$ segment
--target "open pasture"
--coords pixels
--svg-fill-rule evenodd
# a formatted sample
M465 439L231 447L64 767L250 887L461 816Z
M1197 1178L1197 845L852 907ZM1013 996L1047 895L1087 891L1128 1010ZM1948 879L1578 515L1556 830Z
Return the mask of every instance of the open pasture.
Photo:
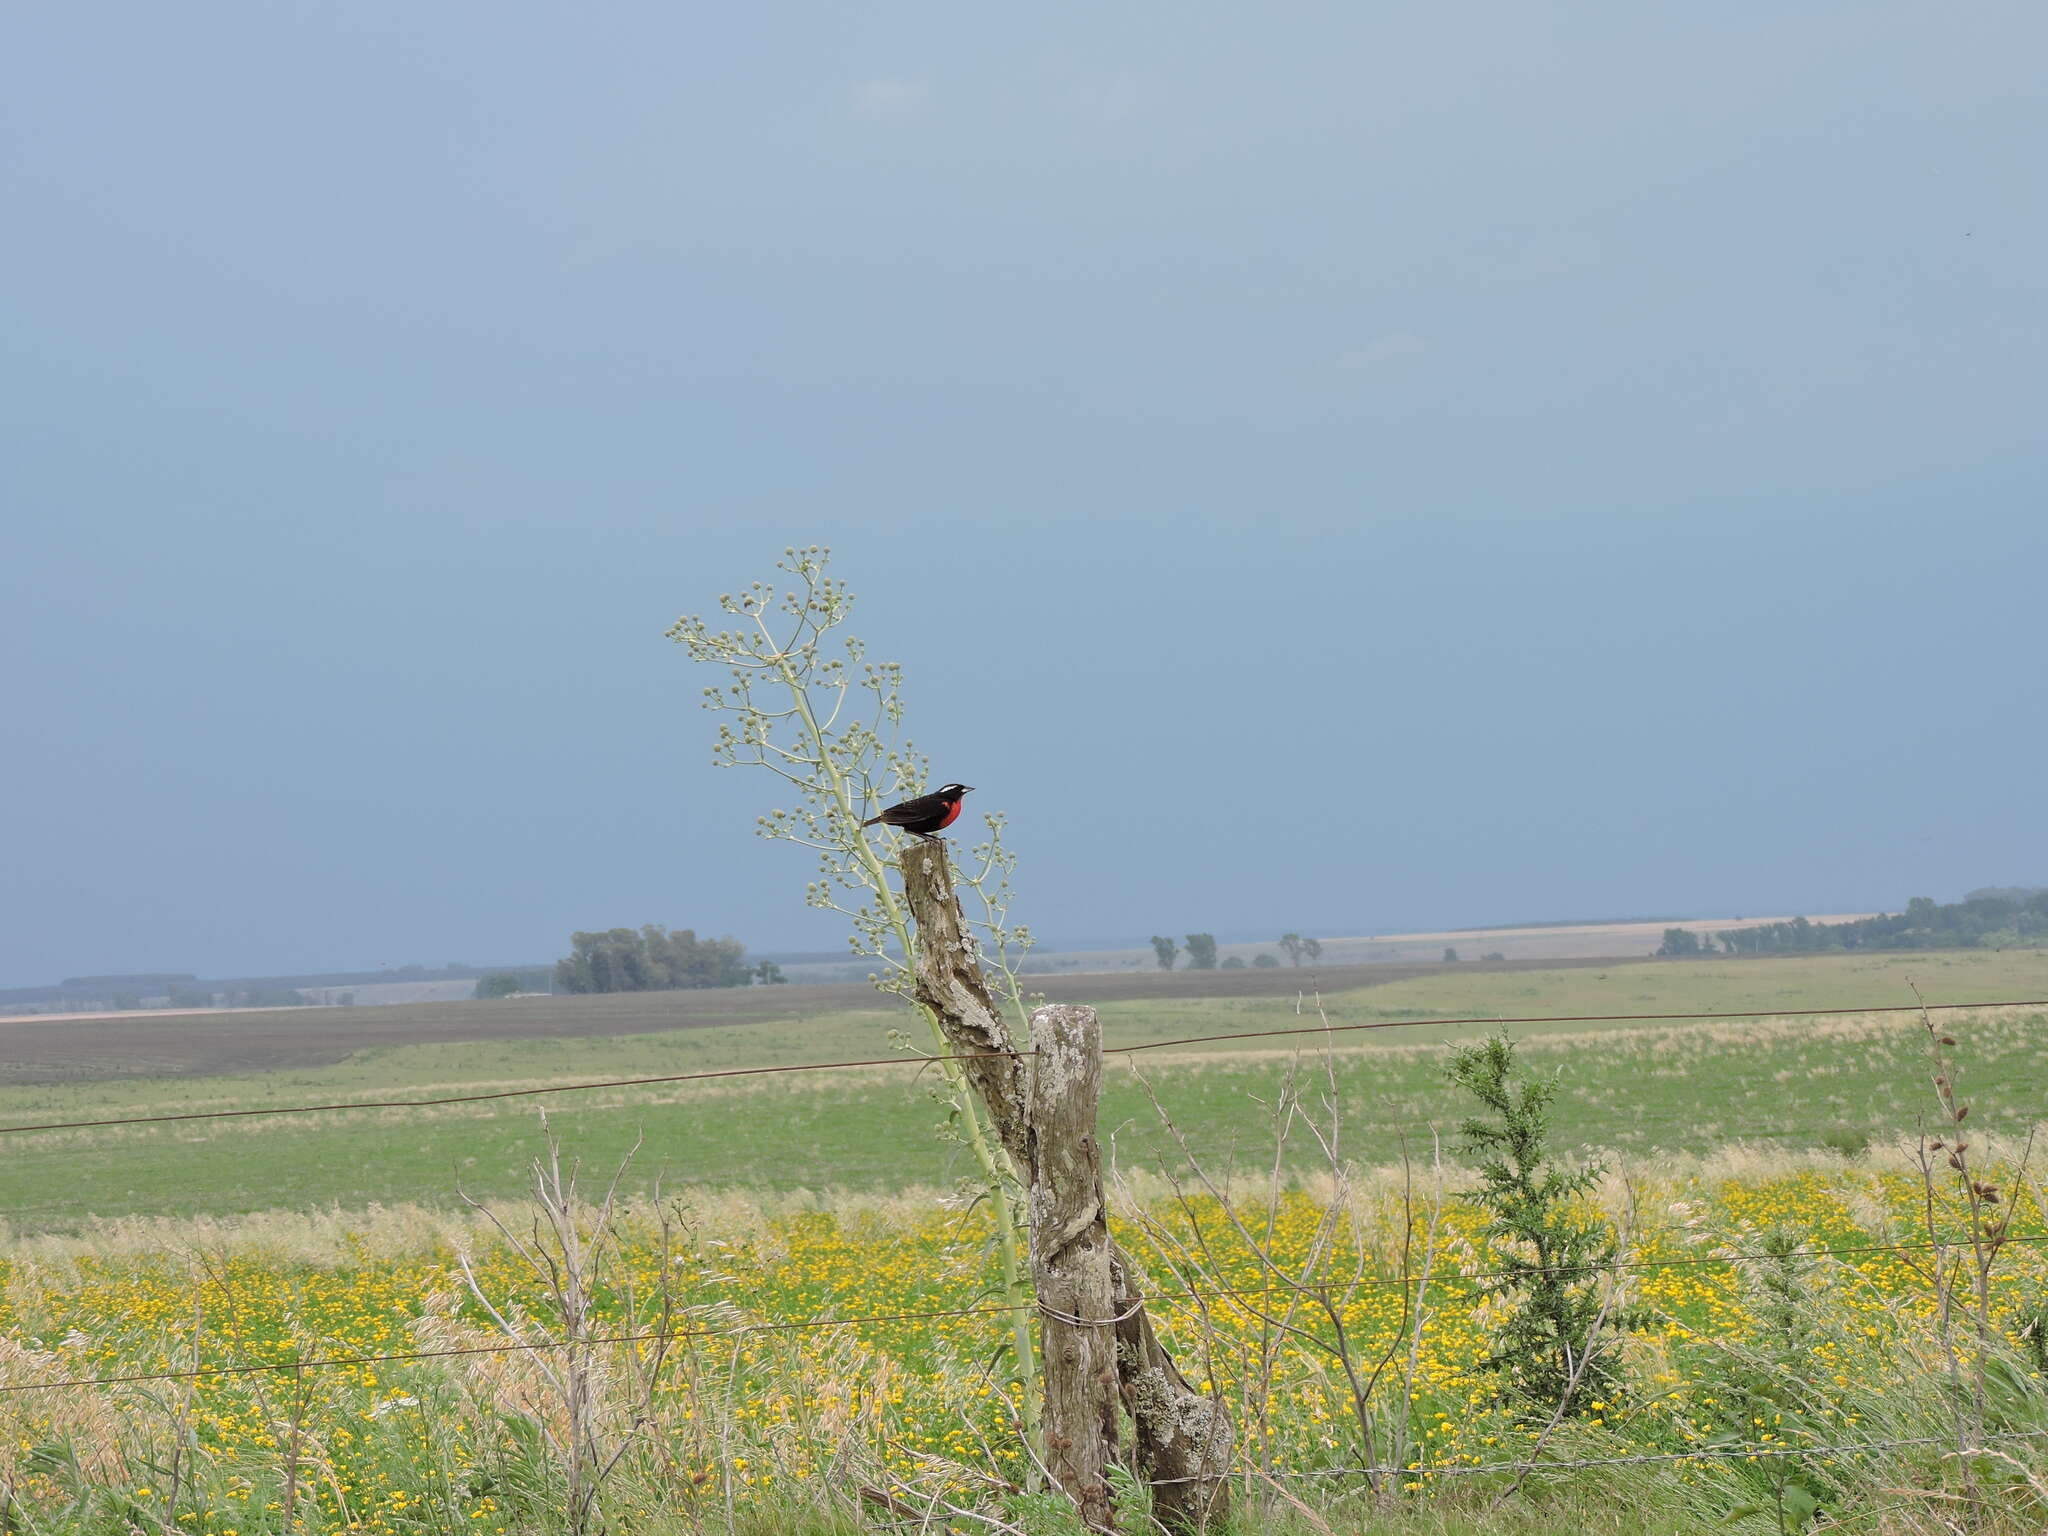
M818 1020L874 1010L879 1003L874 987L862 982L802 987L748 987L430 1003L373 1007L0 1016L0 1085L279 1071L331 1065L364 1052L415 1044L598 1038L765 1024L802 1033ZM1050 1001L1107 1002L1293 997L1304 989L1338 993L1432 977L1440 965L1361 965L1033 977L1030 982ZM1482 975L1517 969L1607 967L1608 962L1566 959L1522 967L1496 961L1467 968Z
M386 1109L0 1137L0 1214L16 1232L73 1228L111 1217L454 1201L457 1188L486 1195L517 1188L536 1147L540 1104L590 1166L611 1166L644 1137L635 1177L780 1190L881 1190L946 1183L961 1171L955 1148L932 1133L940 1112L911 1064L665 1085L422 1109ZM1924 1095L1923 1038L1912 1014L1877 1014L1829 1020L1565 1023L1518 1026L1532 1066L1570 1066L1557 1114L1561 1142L1613 1147L1631 1157L1750 1140L1790 1147L1845 1146L1910 1125ZM907 1019L869 1007L796 1021L711 1025L659 1033L461 1041L359 1050L338 1063L269 1072L25 1085L0 1089L0 1125L376 1098L422 1098L587 1080L890 1056L887 1032ZM1338 1026L1403 1020L1887 1006L1910 1001L1909 975L1934 1003L2048 996L2048 955L2020 951L1477 972L1458 968L1323 997L1323 1012ZM1102 1120L1128 1161L1162 1165L1177 1154L1152 1097L1193 1144L1213 1158L1257 1158L1271 1085L1317 1034L1174 1047L1113 1058ZM1349 1151L1365 1161L1388 1161L1460 1112L1438 1073L1444 1041L1482 1034L1485 1024L1429 1026L1333 1035L1331 1063L1349 1116ZM1967 1067L1992 1124L2031 1123L2048 1103L2048 1010L2017 1010L1949 1021L1965 1038ZM1108 1044L1133 1047L1200 1034L1297 1030L1320 1023L1313 1001L1283 997L1139 998L1102 1004Z
M1994 1329L1962 1355L1919 1244L1962 1231L1954 1190L1917 1180L1902 1143L1931 1112L1925 1028L1911 1012L1651 1022L1641 1014L1897 1005L1909 974L1934 1004L2048 995L2048 955L2019 952L1431 974L1322 997L1125 998L1102 1010L1113 1055L1104 1104L1122 1239L1146 1267L1173 1348L1225 1398L1243 1432L1243 1531L1785 1532L1785 1499L1868 1536L1944 1529L1914 1489L1952 1497L1956 1361L1985 1361L1998 1388L1986 1422L2014 1440L1980 1530L2014 1536L2042 1511L2026 1488L2048 1436L2039 1336L2048 1312L2048 1237L2039 1186L2014 1164L2048 1097L2048 1009L2006 1006L1948 1012L1983 1168L2008 1188L2015 1235L1985 1296ZM1016 1388L997 1364L1004 1327L986 1212L952 1187L963 1168L914 1065L612 1089L531 1100L0 1137L0 1197L12 1228L0 1275L0 1505L23 1531L538 1535L564 1531L562 1355L519 1351L561 1324L540 1284L458 1187L527 1235L540 1103L591 1194L636 1144L617 1232L591 1288L596 1333L679 1335L587 1346L588 1420L614 1460L601 1497L613 1529L652 1533L851 1532L876 1516L867 1488L908 1508L943 1500L1043 1536L1069 1529L1029 1495ZM1619 1272L1630 1328L1619 1386L1586 1419L1533 1428L1485 1365L1499 1319L1479 1280L1502 1264L1456 1166L1434 1167L1433 1139L1471 1109L1441 1079L1446 1043L1482 1035L1500 1015L1557 1020L1516 1026L1526 1067L1560 1074L1553 1140L1610 1162L1594 1202L1639 1267ZM19 1085L0 1090L0 1123L445 1093L884 1054L898 1015L871 1008L803 1021L386 1047L278 1072ZM1342 1116L1341 1168L1300 1135L1276 1158L1272 1105L1291 1079L1314 1114ZM1546 1459L1602 1465L1538 1473L1502 1524L1485 1511L1538 1438ZM269 1363L285 1370L11 1392L35 1384ZM1787 1462L1726 1454L1729 1446L1865 1446ZM1800 1253L1767 1269L1754 1258L1777 1233ZM1250 1223L1224 1220L1219 1187Z

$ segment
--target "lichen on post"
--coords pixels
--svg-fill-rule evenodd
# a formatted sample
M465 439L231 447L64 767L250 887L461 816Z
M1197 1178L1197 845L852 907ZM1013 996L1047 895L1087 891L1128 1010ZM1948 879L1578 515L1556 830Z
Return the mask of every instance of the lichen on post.
M1112 1248L1117 1359L1124 1406L1133 1419L1136 1473L1152 1494L1152 1519L1171 1536L1202 1536L1222 1530L1229 1512L1229 1475L1235 1440L1234 1426L1221 1400L1197 1390L1185 1379L1151 1325L1134 1268L1119 1248Z
M1110 1242L1096 1122L1102 1071L1100 1027L1094 1009L1078 1005L1050 1005L1031 1014L1032 1066L1029 1106L1030 1176L1030 1258L1039 1311L1044 1403L1042 1423L1047 1471L1073 1502L1084 1525L1097 1530L1113 1529L1113 1503L1106 1473L1117 1455L1119 1390Z

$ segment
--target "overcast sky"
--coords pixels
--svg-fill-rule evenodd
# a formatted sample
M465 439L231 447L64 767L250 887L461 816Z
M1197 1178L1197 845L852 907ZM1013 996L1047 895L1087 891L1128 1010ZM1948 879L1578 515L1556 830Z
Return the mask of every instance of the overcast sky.
M1007 809L1024 862L1019 913L1063 944L1209 929L1227 939L1585 916L1873 909L1989 883L2046 881L2044 654L2048 12L2036 3L1510 3L1057 6L15 5L0 13L0 498L4 498L0 985L121 969L240 973L552 958L571 929L660 920L776 948L837 946L841 931L802 905L808 858L749 835L773 785L708 765L701 676L661 631L768 569L786 542L830 542L875 650L905 663L914 734L981 809Z

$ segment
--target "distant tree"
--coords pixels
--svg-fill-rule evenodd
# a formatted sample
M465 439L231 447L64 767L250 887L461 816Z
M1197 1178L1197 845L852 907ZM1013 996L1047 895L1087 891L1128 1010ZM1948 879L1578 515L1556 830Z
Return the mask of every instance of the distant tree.
M1698 934L1683 927L1672 927L1664 930L1662 945L1654 953L1660 957L1695 957L1703 953L1704 947Z
M578 994L746 986L753 974L743 960L744 946L731 939L698 939L693 929L670 930L650 923L638 930L624 928L572 934L572 951L555 967L555 982L559 991Z
M1255 968L1277 968L1279 964L1277 958L1268 952L1260 952L1254 958L1252 963Z
M1155 935L1151 937L1150 942L1156 957L1158 968L1165 970L1172 970L1179 947L1168 937Z
M487 975L479 980L474 996L478 999L499 999L511 996L522 990L520 977L514 973L500 972Z
M1305 946L1304 939L1297 933L1290 932L1282 935L1276 942L1289 959L1289 964L1297 966L1301 964Z
M1719 937L1724 951L1739 954L1964 948L1983 945L1988 937L1993 947L2048 944L2048 893L2021 886L1976 891L1959 903L1940 904L1927 897L1913 897L1902 914L1876 916L1836 924L1814 923L1804 917L1723 930Z
M1184 936L1189 959L1189 968L1196 970L1214 969L1217 965L1217 942L1212 934L1198 933Z
M214 998L211 993L187 987L173 986L168 992L166 1001L171 1008L191 1009L210 1008L214 1006Z
M133 994L123 993L115 996L112 1000L113 1007L120 1010L132 1010L140 1007L140 999Z
M1220 964L1220 969L1241 969L1246 968L1246 962L1242 957L1233 955L1222 960Z
M555 980L559 991L582 994L645 990L646 986L645 959L638 934L631 928L617 928L611 930L572 933L572 952L557 963Z
M1484 953L1481 957L1482 962L1501 962L1505 960L1504 954L1498 950Z
M1452 947L1446 947L1443 952L1442 963L1453 964L1460 962L1457 950Z
M751 973L752 979L762 985L779 984L786 984L788 979L776 962L764 960L756 965Z
M744 960L744 946L731 938L699 939L693 930L684 929L671 932L650 924L642 930L658 974L664 977L667 988L715 988L747 985L753 973Z
M1981 887L1966 893L1963 899L1964 904L1988 900L2022 904L2034 897L2048 894L2048 887L2024 886Z
M1323 948L1319 941L1313 938L1302 938L1300 942L1302 953L1311 964L1319 959Z
M335 1006L352 1007L356 1004L356 994L352 991L338 993L333 1001Z

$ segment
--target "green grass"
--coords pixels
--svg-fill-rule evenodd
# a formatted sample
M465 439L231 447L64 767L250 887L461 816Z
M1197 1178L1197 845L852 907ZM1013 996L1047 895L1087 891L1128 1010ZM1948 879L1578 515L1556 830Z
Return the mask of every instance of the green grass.
M539 1104L590 1167L609 1168L644 1136L638 1169L679 1182L779 1189L880 1189L945 1182L966 1172L965 1160L933 1131L944 1114L913 1067L576 1094L487 1105L0 1137L0 1214L17 1231L80 1227L94 1218L454 1200L457 1188L492 1196L518 1188L536 1147ZM1528 1025L1516 1028L1532 1066L1563 1068L1557 1137L1637 1155L1747 1139L1806 1146L1906 1131L1927 1105L1923 1036L1911 1014L1840 1022ZM0 1124L389 1096L417 1097L557 1082L889 1055L886 1030L913 1020L873 1010L790 1024L735 1025L638 1036L490 1041L366 1050L334 1066L231 1077L146 1079L0 1089ZM1934 1003L2048 997L2048 952L1676 962L1587 970L1445 974L1324 998L1330 1022L1887 1006L1910 1002L1909 975ZM1134 1064L1205 1158L1259 1161L1268 1099L1295 1046L1315 1047L1314 1037L1136 1054L1111 1074L1102 1113L1125 1158L1154 1167L1173 1155ZM1437 1076L1444 1041L1483 1034L1488 1025L1438 1025L1335 1037L1349 1155L1387 1161L1461 1112ZM2048 1011L1958 1026L1979 1122L1994 1127L2031 1123L2048 1103ZM1102 1010L1110 1045L1145 1044L1193 1034L1283 1030L1319 1022L1310 999L1113 1002Z

